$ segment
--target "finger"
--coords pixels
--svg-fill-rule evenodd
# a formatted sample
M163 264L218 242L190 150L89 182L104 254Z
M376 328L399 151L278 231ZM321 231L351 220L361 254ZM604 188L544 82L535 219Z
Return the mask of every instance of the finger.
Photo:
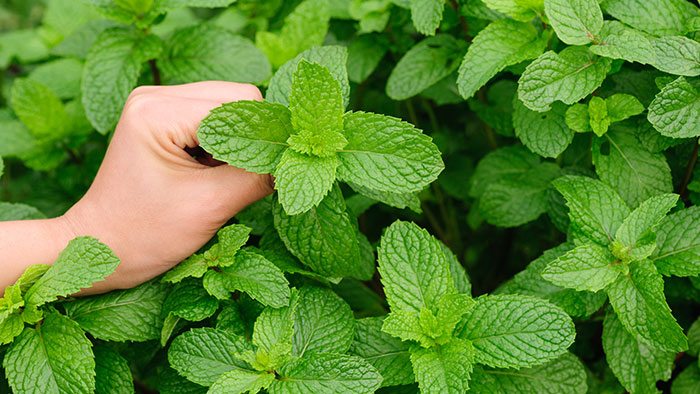
M225 210L229 218L233 216L251 204L265 197L274 191L270 174L259 174L248 172L242 169L227 165L218 166L206 169L209 180L217 191L217 195L226 200Z
M262 100L262 95L260 91L255 85L222 81L205 81L179 85L161 86L144 86L139 88L143 93L152 94L160 94L168 96L177 97L218 101L224 103L242 100Z

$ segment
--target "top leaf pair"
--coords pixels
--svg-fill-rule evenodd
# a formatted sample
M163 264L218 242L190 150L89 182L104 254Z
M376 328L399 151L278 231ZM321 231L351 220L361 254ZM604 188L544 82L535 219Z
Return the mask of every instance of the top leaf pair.
M198 130L200 145L218 159L245 170L262 174L271 173L275 176L280 203L289 216L304 213L320 203L332 187L336 178L378 191L397 193L407 193L419 191L436 179L444 167L439 151L430 138L410 124L393 117L363 112L344 112L344 102L340 85L328 69L323 66L302 60L298 64L293 76L288 108L281 104L264 101L240 101L226 104L213 110L202 122Z

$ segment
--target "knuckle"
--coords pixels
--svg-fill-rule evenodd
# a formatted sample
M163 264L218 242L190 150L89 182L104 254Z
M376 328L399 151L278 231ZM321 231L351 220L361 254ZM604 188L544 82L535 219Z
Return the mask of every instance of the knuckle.
M251 100L262 101L263 97L261 92L255 85L249 84L244 84L241 86L242 92L242 96L246 99Z
M152 91L145 91L140 88L136 88L130 95L125 104L123 112L125 116L129 116L142 117L146 116L153 111L155 106L159 101L158 95Z

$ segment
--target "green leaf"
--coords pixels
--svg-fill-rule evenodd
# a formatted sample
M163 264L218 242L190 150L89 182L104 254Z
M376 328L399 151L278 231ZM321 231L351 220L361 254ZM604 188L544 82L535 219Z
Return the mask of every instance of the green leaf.
M47 45L42 39L38 31L33 29L21 29L17 30L5 31L0 35L0 41L3 45L0 45L0 68L6 69L12 60L16 59L21 63L26 64L36 62L45 58L49 55Z
M81 59L85 59L92 45L102 32L107 29L118 25L115 21L104 19L99 19L88 22L79 28L51 49L51 54L56 56L75 57ZM74 4L71 2L70 17L74 19ZM54 4L55 0L50 3Z
M83 65L81 61L71 58L65 58L48 62L41 65L36 68L29 74L29 78L39 82L48 88L60 99L67 99L74 98L80 95L80 88L82 75Z
M670 36L657 39L653 42L653 47L656 53L656 63L653 64L657 69L671 74L687 76L696 76L700 75L700 43L696 41L683 36Z
M381 330L392 337L399 338L403 341L413 341L417 342L422 346L428 348L436 344L434 339L429 335L425 331L420 318L422 314L412 311L398 310L388 314L384 320ZM423 311L430 313L429 309L424 308Z
M238 101L227 103L211 111L209 115L203 119L197 130L197 134L201 147L211 154L217 159L248 171L262 174L267 173L272 173L280 161L283 153L287 148L287 140L292 132L291 115L288 109L282 105L268 102L250 101Z
M289 284L281 270L261 255L244 249L239 251L236 256L236 260L233 265L221 268L212 274L210 279L220 282L221 286L230 292L239 291L245 292L252 298L267 306L278 307L288 305L290 295Z
M384 231L378 251L379 270L387 301L392 311L408 311L419 312L424 308L430 308L436 306L441 297L446 294L457 294L446 259L439 242L425 230L412 223L400 221L396 221Z
M194 254L189 257L170 270L166 272L162 279L164 282L177 283L188 277L200 278L208 271L208 266L203 256L198 254Z
M190 278L179 283L173 288L165 299L162 309L162 315L166 315L170 313L189 321L200 321L213 315L218 308L219 304L218 300L214 297L210 296L202 286L202 282L194 278Z
M319 205L333 187L335 180L338 161L337 156L319 157L312 157L289 149L284 151L274 173L275 179L275 187L279 193L279 202L288 215L297 215L305 213Z
M270 386L275 379L274 373L264 373L240 370L231 370L221 375L211 387L207 393L212 394L232 394L255 393Z
M605 0L602 5L607 13L617 19L631 26L651 34L661 36L684 33L684 24L687 19L697 14L697 8L689 2L682 0Z
M274 309L269 307L265 308L255 321L252 339L253 344L269 353L275 345L282 344L287 344L291 345L294 332L294 314L298 305L296 293L293 293L293 297L290 301L290 305L280 308Z
M700 267L697 262L700 255L700 233L694 230L700 226L700 207L690 207L669 215L660 222L657 232L657 248L652 259L659 271L664 275L687 276L695 276L700 275Z
M338 155L339 162L338 177L344 181L353 183L375 190L397 193L419 192L436 179L445 167L439 151L430 138L412 125L397 118L376 114L361 112L347 112L344 117L345 135L349 144Z
M33 134L30 131L22 122L13 119L13 120L0 121L0 155L7 157L12 156L22 156L35 150L37 141Z
M515 178L520 177L529 170L538 165L540 161L538 157L522 146L512 145L488 153L478 164L470 181L471 185L469 195L474 198L480 197L489 185L503 178Z
M671 394L692 394L697 388L700 383L700 368L697 363L693 363L684 369L673 381L671 388Z
M698 318L690 327L687 332L688 342L689 340L689 347L687 353L693 356L697 356L700 352L700 318Z
M457 292L461 294L471 295L472 286L468 275L464 267L457 257L444 243L439 242L448 263L449 269L455 285Z
M614 374L627 390L632 393L657 393L656 381L667 380L671 377L671 373L676 353L654 348L639 341L624 328L614 312L609 312L605 318L603 326L602 342L606 360Z
M295 216L290 216L285 213L280 204L275 202L273 206L274 222L280 237L289 251L303 263L319 274L332 277L341 277L350 275L357 271L357 263L360 258L359 244L353 224L346 210L345 204L340 187L336 185L331 190L328 196L322 200L318 207L313 208L309 211Z
M388 79L386 87L386 95L395 100L403 100L412 97L433 85L453 72L458 67L460 58L463 53L460 45L456 39L448 35L439 35L434 37L426 38L414 46L401 58L392 71ZM413 4L420 3L427 3L434 0L414 1Z
M657 131L665 136L675 138L687 138L700 136L700 125L698 121L700 118L700 80L696 79L687 79L683 77L679 77L678 79L665 85L657 95L649 106L647 118Z
M568 175L554 180L553 184L564 197L570 210L569 215L571 222L571 229L577 236L589 239L601 245L606 246L612 242L615 233L625 218L629 215L630 211L626 204L612 188L600 181L588 177Z
M289 98L289 107L291 114L291 123L295 131L287 141L292 149L302 154L324 157L335 156L335 152L348 144L342 133L343 127L343 116L344 110L340 88L332 74L323 66L302 60L294 73L293 82Z
M162 325L161 314L163 302L167 294L166 286L157 281L150 281L132 289L114 291L103 295L81 298L64 304L67 316L96 338L112 341L145 341L159 338Z
M117 352L106 346L95 346L93 350L95 358L95 363L96 393L125 394L130 394L134 393L134 385L131 371L128 362Z
M617 21L609 20L603 21L603 26L598 35L598 39L599 43L590 47L590 51L598 55L614 59L623 59L630 62L637 62L643 64L656 64L656 52L652 43L654 38L642 32L631 28Z
M604 99L595 95L588 103L588 109L589 123L593 132L600 137L606 133L610 125L611 121L608 115L607 106Z
M603 25L603 15L597 0L545 0L545 12L548 19L560 40L569 45L585 45L598 40L598 36Z
M459 337L471 340L475 349L475 361L489 366L505 368L517 368L535 365L551 360L563 354L574 341L575 331L570 317L562 310L546 301L530 297L511 295L500 295L498 296L485 296L478 299L476 305L468 311L465 317L466 324L459 330Z
M411 365L408 344L381 331L384 318L378 317L370 317L356 320L354 338L348 353L363 358L373 365L384 378L382 382L382 387L410 384L415 381Z
M309 286L300 288L297 307L294 316L294 327L293 354L302 357L314 358L313 353L327 352L332 353L345 353L349 348L352 342L355 323L352 312L347 303L334 293L327 289Z
M575 133L567 126L566 117L568 114L566 106L560 103L554 103L553 108L549 111L545 113L536 112L529 109L517 98L513 99L513 125L516 135L528 149L541 156L555 158L559 156L571 143Z
M417 192L407 193L397 193L386 191L380 191L363 186L348 181L348 184L354 191L358 193L358 197L372 205L377 201L396 208L403 209L408 208L415 212L419 213L422 212L421 207L421 202ZM350 210L357 216L363 212L357 212L354 207ZM345 202L351 207L350 199L354 198L352 196Z
M22 333L25 326L25 323L21 315L17 313L8 314L8 311L0 311L0 345L12 343L14 339Z
M304 0L287 17L279 35L268 32L258 32L256 36L257 47L269 58L274 68L279 67L299 53L322 44L328 30L330 17L330 8L327 0Z
M661 153L651 153L643 146L635 136L620 127L614 127L602 138L595 140L592 149L592 158L596 168L596 172L602 181L613 187L632 209L642 202L653 196L673 191L671 172L665 156Z
M90 287L94 283L102 280L113 272L120 262L116 255L110 250L108 246L91 237L79 237L69 242L66 248L61 252L55 262L46 272L27 292L24 297L28 308L35 308L57 299L77 292L81 289Z
M212 24L202 24L179 30L167 40L163 53L156 63L166 80L174 82L193 82L209 80L216 80L248 83L261 82L271 77L271 67L267 59L252 42L225 29Z
M679 196L675 194L664 194L649 199L643 202L626 218L618 229L615 235L615 239L624 245L630 247L634 247L646 233L654 231L656 227L671 209L677 204Z
M193 382L206 386L210 386L224 373L234 370L248 371L254 373L247 363L239 359L235 356L252 347L242 338L224 331L205 327L203 328L196 328L186 332L174 339L168 351L168 360L171 366L181 375Z
M239 224L235 224L224 227L216 233L219 241L218 246L216 262L208 261L209 266L227 267L236 263L236 259L239 254L239 250L246 244L249 238L249 235L252 229L245 225Z
M161 49L161 43L155 35L144 35L138 31L123 27L115 27L106 30L100 34L88 53L83 73L82 92L82 100L87 118L94 127L103 134L112 131L120 117L124 104L132 89L136 86L143 62L157 57Z
M343 95L344 106L348 105L350 89L346 65L348 58L347 48L343 46L325 46L321 47L314 47L301 53L294 58L283 65L279 69L273 76L270 81L269 87L266 93L266 100L285 105L289 105L289 97L293 80L293 75L297 67L298 63L302 60L321 65L327 68L339 84Z
M443 0L411 0L411 17L416 30L422 34L430 36L435 34L435 32L439 26L442 19L445 3Z
M519 0L482 0L486 6L495 11L506 14L519 21L528 22L535 18L539 13L541 16L541 10L536 11L525 5L523 1Z
M285 365L276 371L280 378L273 383L269 389L270 394L315 394L326 392L357 394L371 394L380 387L382 377L374 367L366 361L354 356L320 353L307 358L300 358Z
M576 103L570 107L566 110L565 119L567 126L576 132L583 133L587 132L591 130L591 128L588 110L588 104Z
M633 95L619 93L621 94L615 94L605 99L608 115L612 123L613 122L619 122L642 113L645 109L644 105Z
M581 291L585 290L596 292L603 289L615 280L623 271L615 265L620 263L607 249L595 244L585 244L570 251L547 265L541 273L543 278L559 286L575 289Z
M366 80L376 68L388 49L388 44L383 40L383 36L371 35L361 35L348 46L347 70L350 81L360 83Z
M663 280L652 263L646 259L630 263L630 274L621 276L607 288L610 302L624 327L638 340L654 348L675 352L687 350L688 343L682 329L678 324L673 316L665 298Z
M463 393L469 388L468 384L473 367L474 359L474 347L469 341L456 338L446 344L428 348L411 348L411 361L416 379L423 394L435 394L439 393L456 394Z
M157 387L160 393L165 394L207 394L208 388L191 382L177 373L175 370L169 367L165 367L158 371L158 383Z
M16 79L12 85L12 107L16 115L29 129L35 137L53 139L60 138L63 134L68 124L68 117L63 104L53 91L40 82L33 79Z
M552 51L546 52L529 64L519 80L518 93L519 97L527 107L534 111L543 112L550 109L552 103L558 100L566 104L574 104L588 95L600 86L611 66L611 60L606 58L596 58L586 47L568 47L558 54Z
M42 323L33 328L26 328L9 348L4 358L4 365L6 376L14 392L31 394L36 393L64 393L87 394L94 392L95 388L95 362L90 342L78 325L59 313L53 312L47 315Z
M508 19L499 19L491 23L477 34L474 38L460 66L457 84L460 94L466 99L472 97L478 89L485 85L489 80L506 67L526 60L533 59L542 54L546 45L545 35L541 39L533 24L519 22Z
M552 163L541 163L516 178L512 176L502 178L488 185L480 198L478 208L481 215L491 224L502 227L515 227L534 220L547 210L547 191L551 181L555 179L560 173L560 168Z

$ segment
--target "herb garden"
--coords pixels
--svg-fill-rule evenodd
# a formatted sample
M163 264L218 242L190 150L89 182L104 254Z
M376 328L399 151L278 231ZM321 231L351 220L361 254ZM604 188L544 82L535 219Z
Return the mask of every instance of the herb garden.
M171 85L213 80L256 84L265 100L224 103L204 118L196 131L200 147L215 159L253 173L273 175L276 192L238 213L201 249L164 274L133 288L86 296L74 295L111 275L121 261L108 245L88 235L71 240L52 265L33 265L0 297L0 392L23 394L151 393L390 394L523 393L527 394L700 393L700 165L700 8L694 0L6 0L0 3L0 222L59 217L85 194L96 174L130 92L141 85Z

